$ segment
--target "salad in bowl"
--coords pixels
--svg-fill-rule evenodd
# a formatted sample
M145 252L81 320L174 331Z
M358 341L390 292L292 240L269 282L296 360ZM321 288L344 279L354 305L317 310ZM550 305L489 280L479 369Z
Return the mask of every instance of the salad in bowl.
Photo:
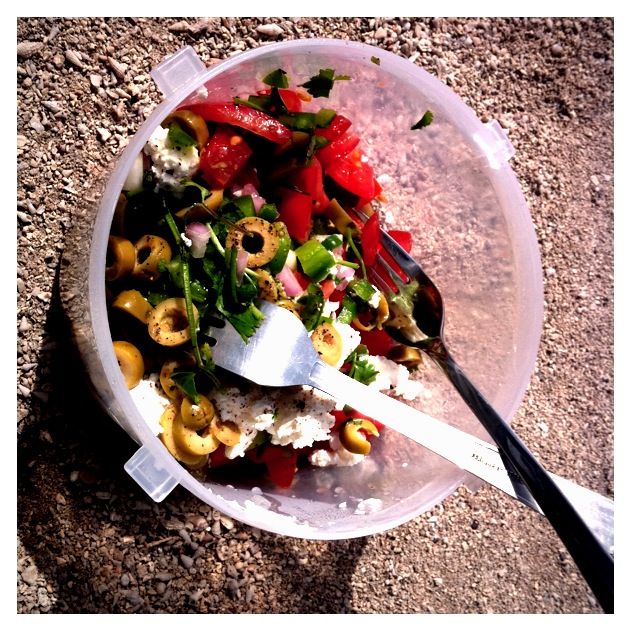
M262 388L221 371L213 364L211 328L219 319L231 323L246 342L255 334L263 316L259 308L262 299L281 305L301 320L322 360L358 381L409 401L416 398L424 386L411 375L421 363L420 351L395 343L384 329L402 315L392 309L394 293L381 291L370 280L380 252L380 207L388 201L376 166L370 163L363 149L361 132L343 112L329 106L328 99L338 82L352 80L328 67L309 77L295 78L280 68L252 80L251 91L225 101L201 93L169 114L154 131L135 160L118 199L108 241L105 275L110 332L117 360L134 402L173 458L200 480L220 470L225 477L241 469L255 470L284 490L290 487L303 467L349 467L364 461L385 430L381 424L311 388ZM407 230L388 231L409 252L413 238ZM433 121L429 110L413 128L422 129Z

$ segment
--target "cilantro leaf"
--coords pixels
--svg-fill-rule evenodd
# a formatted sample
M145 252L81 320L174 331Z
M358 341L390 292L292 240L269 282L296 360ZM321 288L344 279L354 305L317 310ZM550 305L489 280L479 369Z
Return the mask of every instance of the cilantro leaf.
M380 66L380 58L375 56L372 56L371 58L371 62L372 62L378 66Z
M267 74L262 80L265 84L271 87L284 89L288 88L289 84L286 71L279 68Z
M171 146L180 149L184 149L192 146L196 146L199 144L177 124L171 123L169 127L167 139Z
M180 369L175 369L171 374L171 378L176 385L184 394L192 399L195 403L199 403L199 397L195 383L195 371Z
M240 313L228 312L223 313L227 320L237 331L246 343L254 334L264 318L264 316L258 308L254 304L250 304L246 310Z
M430 125L433 121L433 113L428 109L423 116L418 122L411 126L411 130L416 130L424 128Z
M368 352L367 347L363 345L359 345L345 360L344 364L350 364L350 368L347 374L352 378L366 385L372 383L376 378L379 372L369 360L367 356Z
M316 97L328 97L335 81L342 80L349 80L352 78L347 75L335 75L335 71L332 69L321 69L318 75L314 75L306 82L300 85L300 87L304 87L311 96Z

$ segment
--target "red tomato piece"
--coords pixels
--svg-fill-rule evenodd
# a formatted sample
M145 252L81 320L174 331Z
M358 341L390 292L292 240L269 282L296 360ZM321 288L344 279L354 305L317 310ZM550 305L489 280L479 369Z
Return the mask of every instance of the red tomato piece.
M229 102L202 102L189 105L188 109L198 114L207 121L233 125L245 129L276 143L281 144L292 138L292 133L290 129L268 114L250 107Z
M329 144L316 151L316 155L324 168L327 169L329 165L335 161L348 155L356 148L360 141L359 136L348 131Z
M372 200L374 197L374 177L372 169L367 163L363 161L361 152L356 150L350 155L337 159L325 167L327 174L339 185L346 190L358 196L359 198Z
M363 419L371 421L375 426L378 431L384 430L385 426L384 424L371 417L354 410L345 411L343 410L335 410L331 412L335 419L335 423L331 431L334 431L340 428L348 418L357 419Z
M277 205L279 216L278 220L284 223L290 236L299 242L303 243L308 240L313 225L312 212L314 201L310 195L284 187L279 187L278 190L281 200Z
M396 343L386 331L385 329L379 329L375 328L369 331L361 331L361 343L366 346L370 355L377 356L386 356L388 352Z
M214 189L226 188L236 177L246 164L252 154L252 151L242 137L236 134L227 125L218 125L210 141L202 150L200 157L200 169L204 180Z
M361 240L362 254L365 265L371 267L376 263L378 253L380 249L381 241L380 242L381 233L378 214L374 213L369 218L363 226L361 234Z
M278 91L281 98L285 106L289 112L298 112L302 111L302 101L295 91L288 89L279 88ZM258 94L262 96L266 96L271 94L271 89L258 90Z
M378 182L376 178L374 180L374 191L373 198L369 199L363 198L358 199L357 204L357 208L361 208L372 201L374 199L379 197L383 190L381 186Z
M391 230L387 233L408 253L410 253L412 248L412 236L409 231L399 230Z
M320 287L322 288L324 299L328 300L335 291L335 282L331 279L326 279L320 283Z
M338 138L351 127L351 121L342 115L336 114L328 127L324 128L316 128L315 134L323 137L332 142Z
M266 465L269 474L273 482L279 487L284 489L289 488L293 480L296 471L297 457L297 453L293 448L277 445L267 444L263 452L262 458Z
M316 158L313 158L312 163L306 166L302 166L295 169L288 175L287 182L301 191L310 195L314 201L312 212L318 214L323 212L330 201L324 190L323 173L322 166Z
M209 460L209 467L214 468L227 464L233 463L235 460L228 459L225 453L225 446L221 444L218 449L211 453Z

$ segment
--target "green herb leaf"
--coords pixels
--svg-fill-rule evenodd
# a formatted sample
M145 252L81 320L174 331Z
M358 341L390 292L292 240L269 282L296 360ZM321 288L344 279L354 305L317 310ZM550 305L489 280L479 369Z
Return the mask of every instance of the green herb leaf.
M372 383L376 378L379 372L367 358L368 352L366 346L360 344L346 359L344 364L350 364L350 368L347 374L352 378L366 385Z
M325 302L323 292L320 286L314 283L310 283L305 292L297 301L304 306L301 317L305 326L308 331L314 330L320 322Z
M411 127L411 130L416 130L424 128L430 125L433 121L433 113L429 110L427 110L421 119Z
M306 82L300 85L300 87L304 87L313 97L328 97L335 81L344 80L350 80L352 77L345 75L335 75L335 71L332 69L321 69L318 75L314 75Z
M371 62L372 62L378 66L380 66L380 58L376 57L377 56L372 56L371 58Z
M280 88L284 89L288 88L289 82L288 83L287 73L283 70L279 68L267 74L262 80L265 84L271 87L276 88Z
M198 144L194 139L177 125L173 123L169 125L167 137L168 142L174 147L181 149L188 148L192 146L197 146Z
M195 372L190 370L176 369L171 374L171 378L179 389L187 396L191 398L195 403L199 403L200 398L197 392L195 381Z

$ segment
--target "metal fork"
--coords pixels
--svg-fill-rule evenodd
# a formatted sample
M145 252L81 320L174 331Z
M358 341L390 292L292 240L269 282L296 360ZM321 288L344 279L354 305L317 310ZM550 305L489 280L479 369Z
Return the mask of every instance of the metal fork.
M415 324L407 328L384 325L391 337L402 344L420 349L440 367L497 445L507 469L539 506L564 543L580 569L601 602L613 606L613 559L586 526L558 484L536 459L510 426L493 407L461 369L446 347L443 336L444 308L440 291L418 263L385 230L381 229L381 245L404 274L404 279L381 254L377 254L377 264L371 269L371 278L387 295L392 291L392 283L396 285L418 282L413 301L413 317ZM369 217L361 211L355 211L363 222Z
M211 357L216 365L260 385L277 387L299 385L311 386L328 394L341 403L348 405L415 441L476 476L491 483L535 509L548 515L535 501L529 502L519 479L514 473L507 470L496 447L421 412L349 377L323 362L316 351L302 322L288 310L268 302L262 302L260 309L265 317L255 335L246 343L230 324L204 331L214 340ZM559 524L558 532L605 611L613 608L613 559L568 500L558 491L562 499L554 512ZM575 498L578 504L595 509L584 514L597 526L603 526L601 512L607 512L608 500L571 482L557 478L567 494ZM545 500L547 496L547 487L537 494ZM548 486L557 487L545 473Z

